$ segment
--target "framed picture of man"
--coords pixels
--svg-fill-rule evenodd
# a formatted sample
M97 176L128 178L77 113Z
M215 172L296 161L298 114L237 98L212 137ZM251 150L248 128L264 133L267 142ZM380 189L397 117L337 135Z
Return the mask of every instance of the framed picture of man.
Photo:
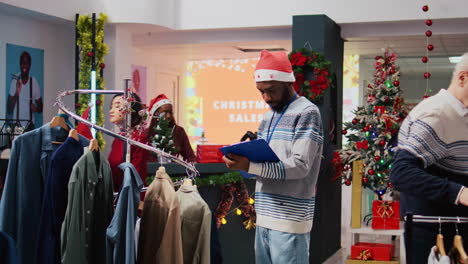
M27 131L42 126L43 122L44 72L44 50L11 44L6 44L6 71L5 96L6 100L5 109L2 109L5 114L4 118L8 119L17 124L21 124Z

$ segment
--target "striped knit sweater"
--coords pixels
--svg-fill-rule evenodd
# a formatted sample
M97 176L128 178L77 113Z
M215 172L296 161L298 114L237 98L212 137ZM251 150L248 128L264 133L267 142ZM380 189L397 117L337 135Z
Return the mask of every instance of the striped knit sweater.
M468 216L468 208L457 204L463 186L468 186L468 109L462 103L446 90L442 89L439 93L423 101L414 108L402 124L398 138L399 149L397 157L393 164L390 178L396 189L401 192L401 213L411 212L417 214L429 215Z
M315 205L316 186L322 153L323 141L322 122L318 108L304 97L299 97L290 104L273 133L269 144L279 158L279 162L250 163L249 173L258 175L256 184L255 207L257 214L257 225L274 230L290 233L306 233L311 231ZM259 137L266 140L280 114L271 112L266 113L258 131Z

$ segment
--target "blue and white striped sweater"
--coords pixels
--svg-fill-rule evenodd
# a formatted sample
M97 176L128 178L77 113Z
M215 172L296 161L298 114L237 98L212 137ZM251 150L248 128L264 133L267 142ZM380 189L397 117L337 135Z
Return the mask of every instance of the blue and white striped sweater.
M257 175L256 196L257 225L279 231L293 233L305 233L311 231L315 201L315 190L321 160L323 140L322 123L318 108L304 97L300 97L292 102L278 124L271 138L270 145L279 158L280 162L273 162L255 163L251 162L249 172ZM266 139L268 135L268 124L275 123L280 114L276 113L271 121L274 112L267 112L259 128L259 137Z

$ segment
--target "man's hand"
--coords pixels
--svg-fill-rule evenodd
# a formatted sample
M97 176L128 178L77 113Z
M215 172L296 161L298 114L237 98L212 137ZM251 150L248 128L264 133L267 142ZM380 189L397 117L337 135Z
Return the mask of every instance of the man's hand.
M468 189L466 186L462 191L459 198L459 204L466 206L468 206Z
M223 156L222 158L226 165L229 169L238 170L248 171L249 169L250 163L249 159L243 156L230 153L231 154L226 154L229 156Z

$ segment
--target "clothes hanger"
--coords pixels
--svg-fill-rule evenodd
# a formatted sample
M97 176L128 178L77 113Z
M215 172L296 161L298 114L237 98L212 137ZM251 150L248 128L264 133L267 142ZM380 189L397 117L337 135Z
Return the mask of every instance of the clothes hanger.
M460 258L459 262L462 263L468 263L468 256L463 246L463 240L461 236L460 234L459 236L458 226L455 222L456 234L454 237L453 246L454 246L454 250L458 251ZM459 224L460 220L457 216L458 221L457 221Z
M441 221L439 216L439 234L437 236L436 243L436 247L437 251L440 255L441 256L447 256L444 245L444 238L441 231Z
M190 186L194 186L193 181L195 180L191 180L195 178L190 174L188 170L186 168L186 173L187 177L183 180L183 185Z
M99 151L99 147L98 142L97 140L93 138L90 142L89 145L89 150L95 152L95 151ZM73 128L72 130L74 130Z
M59 126L60 127L68 131L71 130L66 122L65 118L59 115L57 115L53 117L50 123L50 126L51 128ZM63 114L65 113L61 110L60 109L58 114Z
M79 138L78 133L76 129L71 129L69 132L68 138L69 137L70 137L76 140L77 141L79 141Z

